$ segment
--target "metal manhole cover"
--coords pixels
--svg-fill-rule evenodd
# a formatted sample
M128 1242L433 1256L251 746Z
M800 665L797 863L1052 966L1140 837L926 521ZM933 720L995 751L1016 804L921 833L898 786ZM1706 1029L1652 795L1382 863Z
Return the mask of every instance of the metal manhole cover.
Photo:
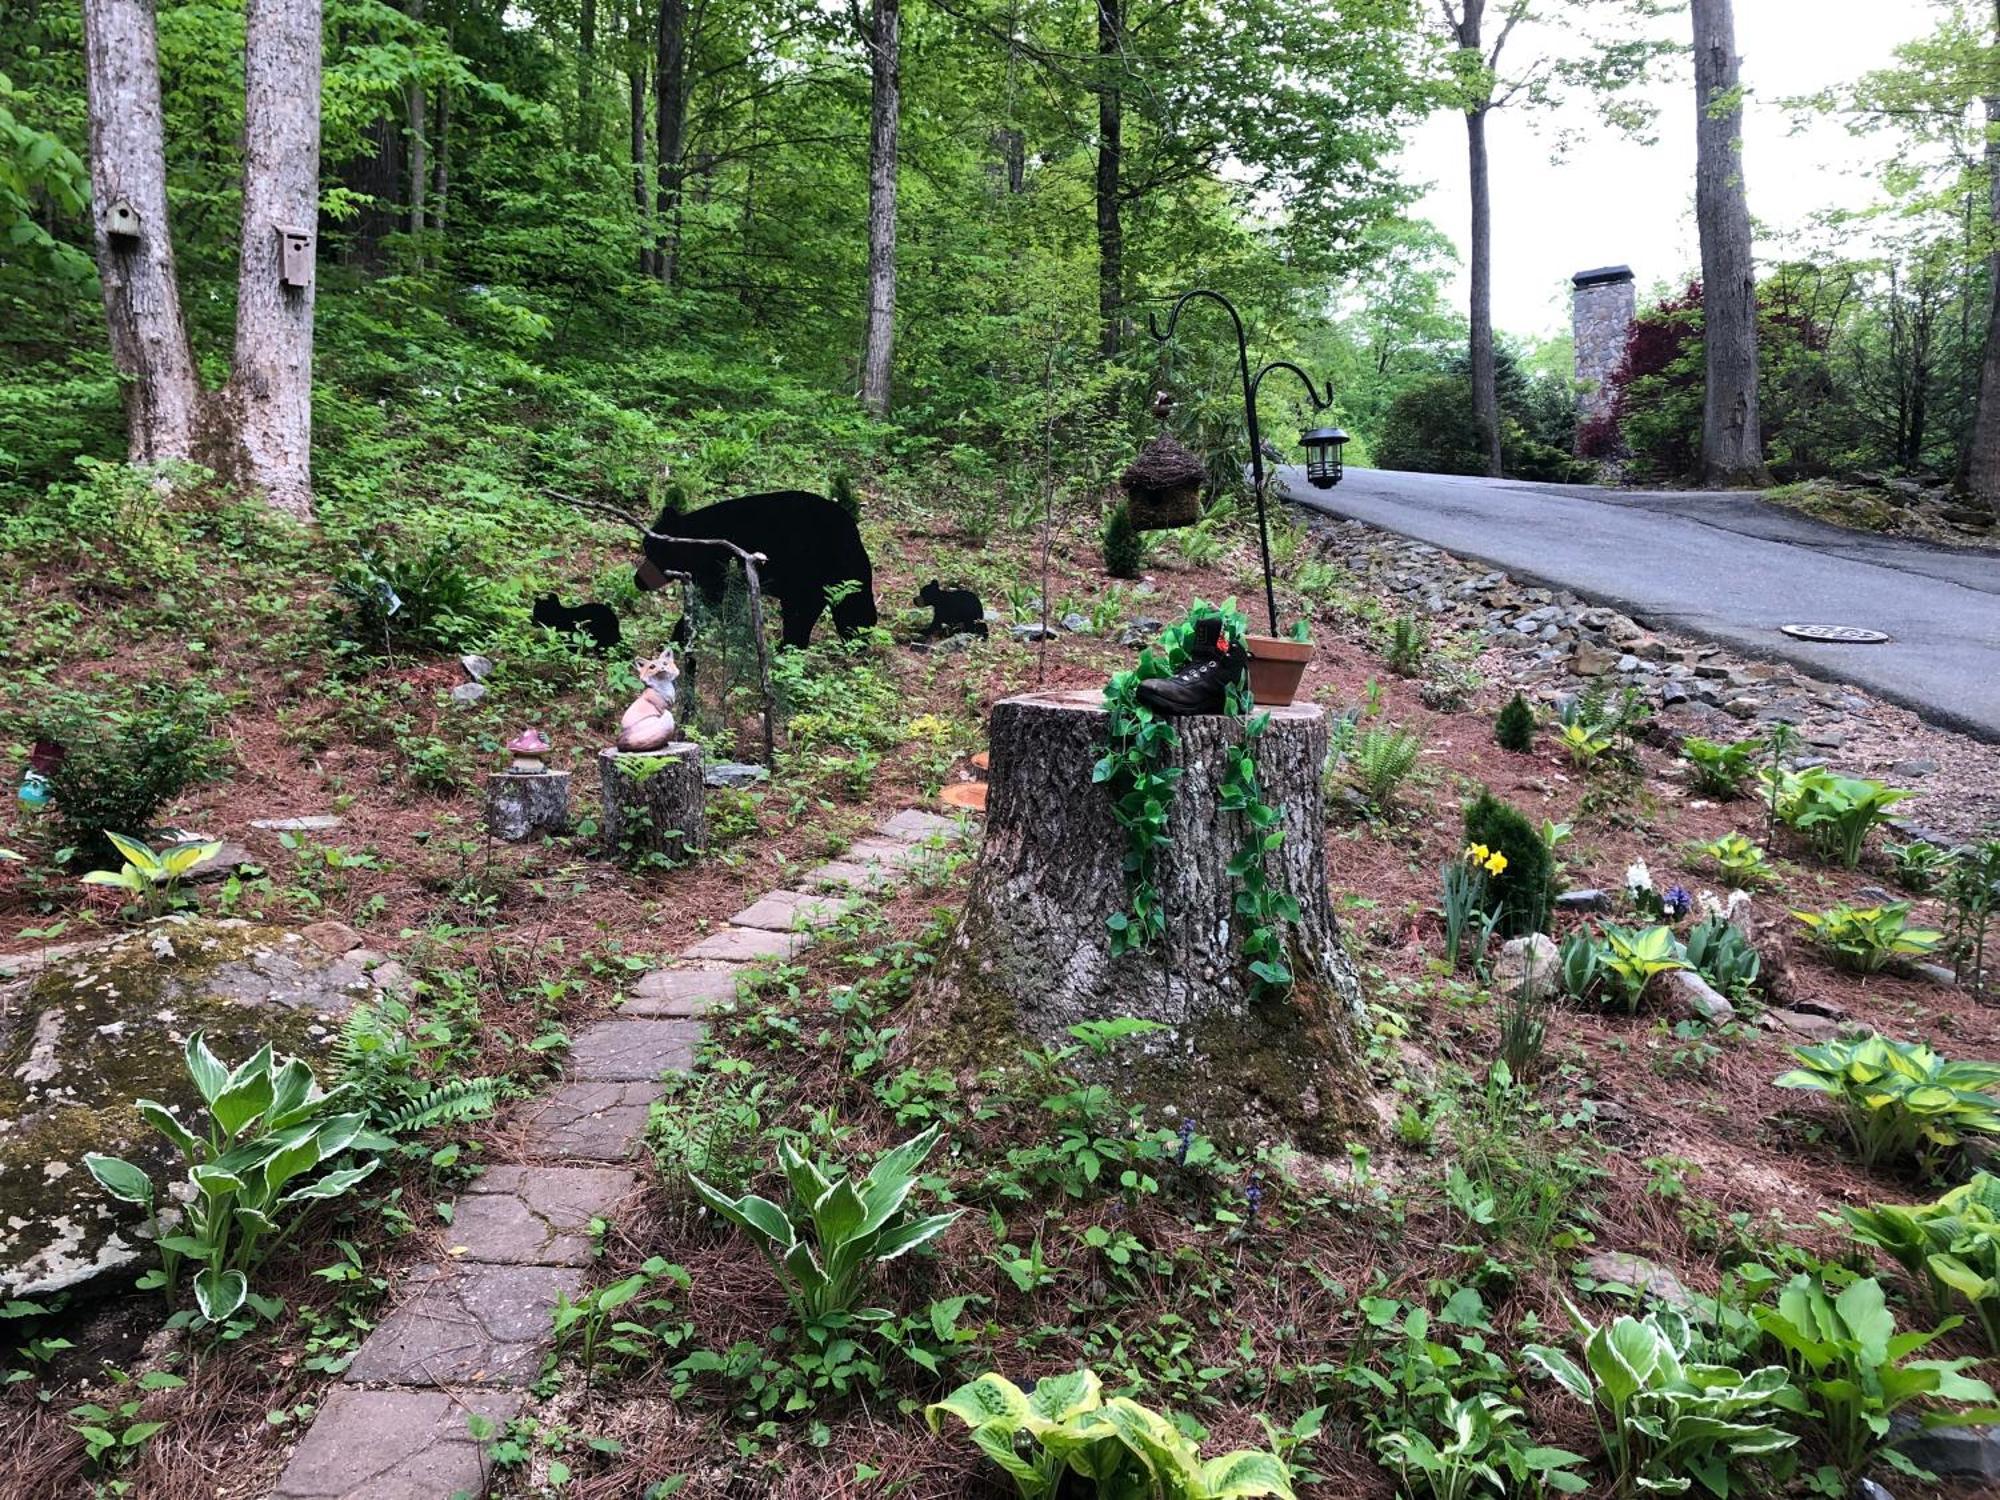
M1890 637L1884 632L1854 626L1810 624L1785 624L1780 627L1784 634L1801 640L1839 644L1877 644L1889 642Z

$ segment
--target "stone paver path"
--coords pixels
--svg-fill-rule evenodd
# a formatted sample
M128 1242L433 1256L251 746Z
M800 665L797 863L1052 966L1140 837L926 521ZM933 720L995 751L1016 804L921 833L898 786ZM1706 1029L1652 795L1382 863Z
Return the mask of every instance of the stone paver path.
M910 808L789 889L770 892L633 987L619 1016L599 1022L573 1037L563 1081L519 1110L508 1164L491 1167L454 1204L443 1261L411 1272L398 1287L396 1304L368 1337L294 1452L271 1500L436 1500L483 1495L489 1475L482 1444L470 1436L466 1419L478 1414L501 1426L516 1416L549 1348L557 1297L581 1292L592 1257L591 1220L612 1217L642 1186L633 1166L663 1074L687 1069L702 1034L699 1016L734 997L751 966L794 958L855 904L852 893L883 890L927 857L926 842L958 837L960 823Z

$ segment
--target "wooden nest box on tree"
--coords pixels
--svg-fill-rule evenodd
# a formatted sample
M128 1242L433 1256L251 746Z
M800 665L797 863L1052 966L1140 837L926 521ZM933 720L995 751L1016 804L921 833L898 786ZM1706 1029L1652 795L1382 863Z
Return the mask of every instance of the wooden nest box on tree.
M1128 512L1134 528L1141 531L1171 529L1194 524L1200 517L1199 494L1207 472L1201 460L1172 435L1163 433L1152 440L1120 477L1119 483L1128 495Z

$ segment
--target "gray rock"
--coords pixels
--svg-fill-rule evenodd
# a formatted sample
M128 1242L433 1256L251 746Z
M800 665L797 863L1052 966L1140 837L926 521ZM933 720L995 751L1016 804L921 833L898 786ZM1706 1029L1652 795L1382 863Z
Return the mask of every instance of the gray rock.
M1578 646L1571 660L1572 670L1579 676L1596 677L1605 675L1613 670L1618 659L1617 654L1606 648L1585 644Z
M303 1056L330 1082L323 1052L339 1018L370 991L360 965L273 927L181 919L49 964L13 989L0 1020L0 1268L0 1296L33 1298L91 1283L149 1256L139 1212L106 1197L82 1161L88 1151L123 1157L163 1182L185 1170L165 1142L131 1113L131 1100L148 1096L196 1120L201 1102L186 1074L182 1049L193 1030L205 1031L212 1051L233 1067L268 1041L278 1052Z
M1891 893L1882 887L1874 885L1864 885L1857 888L1855 894L1857 901L1877 905L1889 904L1895 899Z
M1830 1041L1841 1034L1841 1024L1829 1018L1806 1013L1776 1008L1770 1008L1757 1019L1767 1029L1783 1029L1817 1042Z
M1942 1478L2000 1479L2000 1426L1978 1425L1914 1430L1895 1440L1896 1448L1919 1467L1933 1472ZM1915 1426L1908 1418L1892 1418L1892 1426L1907 1429Z
M223 841L216 853L193 866L184 878L190 882L203 883L226 878L244 867L257 865L256 857L243 845L232 841Z
M1864 1477L1857 1480L1852 1492L1852 1500L1896 1500L1891 1492L1872 1479Z
M934 653L953 655L969 653L979 638L970 632L960 632L948 636L937 642L930 648Z
M1062 629L1071 633L1089 634L1093 632L1090 620L1079 612L1071 612L1061 617L1059 623Z
M480 682L468 682L454 687L450 694L451 700L462 708L477 705L490 691Z
M334 830L342 826L342 818L330 815L309 815L268 819L252 820L249 826L258 830L276 832L309 832Z
M1014 640L1025 643L1057 639L1057 632L1036 622L1014 624L1009 632Z
M1679 970L1666 972L1660 977L1663 999L1669 1015L1677 1019L1694 1019L1709 1025L1721 1025L1736 1018L1736 1010L1729 1000L1711 987L1700 975L1690 970Z
M1899 762L1889 767L1887 774L1892 777L1915 778L1926 776L1936 771L1937 765L1933 761L1921 759L1913 759Z
M1579 1270L1596 1281L1613 1283L1629 1287L1656 1301L1663 1302L1684 1311L1693 1309L1694 1299L1674 1272L1652 1260L1627 1252L1608 1250L1594 1253L1580 1261Z
M473 682L484 683L494 670L494 663L487 656L475 654L467 654L460 657L460 665Z
M718 762L703 765L703 782L708 788L737 789L768 780L770 771L762 765L730 762ZM970 637L953 637L950 639L970 639Z
M1956 988L1958 981L1956 972L1949 967L1928 962L1908 961L1900 966L1903 971L1914 977L1944 988Z
M1577 888L1560 893L1555 897L1554 905L1557 910L1576 912L1600 912L1610 910L1612 903L1607 893L1598 888Z
M1680 681L1671 679L1661 684L1660 699L1663 706L1673 706L1685 703L1691 700L1692 695Z
M1555 991L1560 971L1559 951L1554 943L1546 934L1536 933L1506 941L1493 968L1493 990L1509 997L1524 994L1531 1001L1546 999Z

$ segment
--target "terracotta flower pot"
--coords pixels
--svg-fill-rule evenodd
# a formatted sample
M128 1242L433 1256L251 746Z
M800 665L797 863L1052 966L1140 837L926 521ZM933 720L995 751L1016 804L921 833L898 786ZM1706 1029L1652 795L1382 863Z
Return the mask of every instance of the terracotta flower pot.
M1259 635L1247 635L1246 642L1249 658L1250 685L1255 703L1267 706L1285 706L1291 703L1313 654L1312 643Z

